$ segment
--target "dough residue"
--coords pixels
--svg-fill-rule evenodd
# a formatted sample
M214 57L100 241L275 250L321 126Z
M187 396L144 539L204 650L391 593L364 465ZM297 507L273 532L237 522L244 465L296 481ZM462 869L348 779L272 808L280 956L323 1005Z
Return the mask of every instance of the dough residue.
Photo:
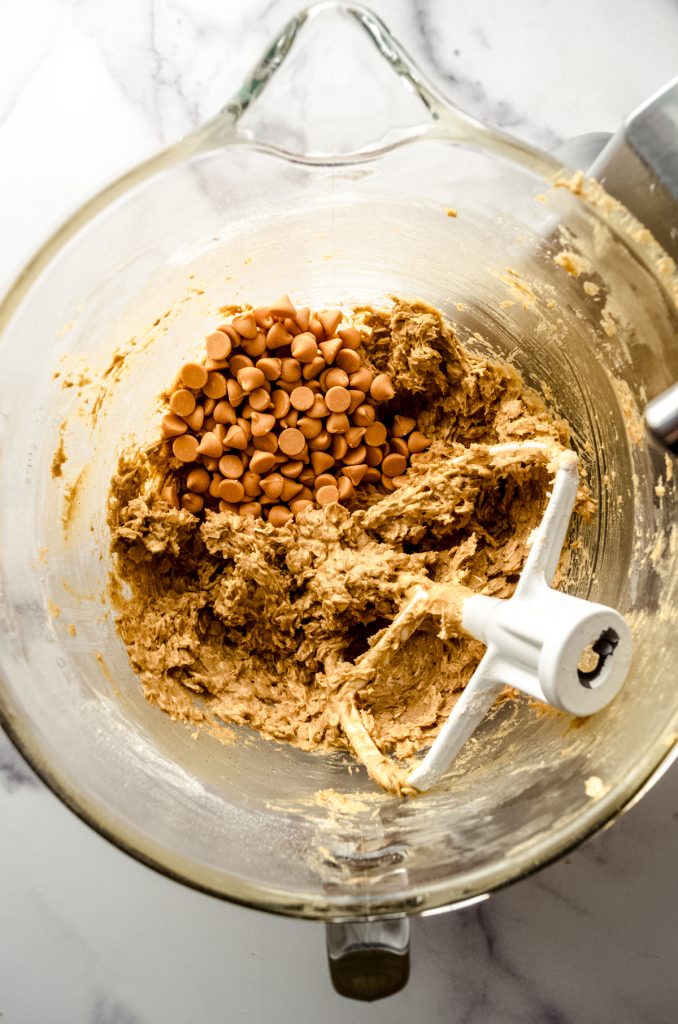
M109 513L119 609L117 627L148 700L176 719L207 725L224 722L250 726L271 739L287 741L305 750L350 748L339 710L340 693L361 655L375 643L418 585L461 584L479 593L510 597L526 557L528 538L541 519L551 482L547 465L516 460L500 465L487 454L491 444L539 439L561 447L569 444L569 426L548 412L540 398L525 386L516 370L469 352L437 310L420 302L395 301L391 310L356 310L371 331L363 356L376 371L390 373L397 393L385 411L415 417L418 429L434 440L429 450L410 467L405 484L391 493L365 485L345 504L308 509L284 527L226 512L207 511L203 520L159 497L167 470L156 449L124 455L112 484ZM433 741L485 650L482 644L465 634L458 623L431 618L423 623L355 696L355 711L382 754L396 765ZM401 792L396 771L379 775L380 784ZM589 513L593 504L582 490L577 511ZM123 598L120 579L128 585Z

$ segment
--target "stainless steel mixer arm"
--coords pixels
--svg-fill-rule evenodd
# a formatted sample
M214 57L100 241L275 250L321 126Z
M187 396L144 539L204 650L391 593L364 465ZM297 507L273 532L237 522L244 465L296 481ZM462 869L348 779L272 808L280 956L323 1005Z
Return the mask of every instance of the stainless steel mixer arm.
M588 169L589 174L599 180L608 192L623 203L652 233L673 259L678 262L678 78L675 78L630 115L622 127L605 145ZM674 454L678 454L678 383L660 395L648 404L645 415L646 423L652 434Z

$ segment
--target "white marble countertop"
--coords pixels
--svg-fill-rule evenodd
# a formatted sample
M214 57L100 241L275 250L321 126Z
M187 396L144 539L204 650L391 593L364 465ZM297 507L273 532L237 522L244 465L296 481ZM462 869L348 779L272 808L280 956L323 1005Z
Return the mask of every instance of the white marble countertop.
M619 822L562 861L469 910L414 921L412 980L404 993L371 1008L344 1002L330 990L321 926L264 916L188 891L130 859L83 825L40 783L5 739L0 737L0 1015L1 1024L170 1024L251 1021L462 1021L468 1024L608 1024L668 1024L676 1019L675 937L678 926L678 767ZM0 150L2 161L0 278L9 277L54 225L100 185L213 113L231 95L267 40L299 6L296 0L25 0L6 9L0 41ZM614 130L622 116L678 71L678 6L666 0L619 4L609 0L509 5L499 0L474 5L435 0L372 0L372 5L449 96L472 114L546 148L581 132Z

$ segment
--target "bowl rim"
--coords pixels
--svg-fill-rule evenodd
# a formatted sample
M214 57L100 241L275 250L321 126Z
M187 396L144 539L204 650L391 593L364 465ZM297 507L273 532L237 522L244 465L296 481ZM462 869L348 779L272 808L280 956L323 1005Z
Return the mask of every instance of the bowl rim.
M554 159L517 140L478 124L447 102L423 77L380 20L364 8L332 2L315 5L291 19L230 105L202 127L123 174L86 201L39 246L0 300L0 338L31 288L63 248L101 212L124 195L166 169L204 154L234 146L251 148L286 161L325 168L371 162L402 147L433 139L484 149L545 177L555 177L567 170ZM369 903L348 895L293 895L288 890L248 883L226 871L208 870L173 855L97 804L59 775L58 767L48 765L31 735L30 724L15 712L8 683L0 672L0 724L19 753L50 790L85 823L124 852L167 877L202 892L237 904L287 916L327 921L395 917L469 903L528 876L566 854L632 807L661 777L678 756L678 712L666 724L666 728L637 761L631 773L557 833L509 854L492 866L466 872L436 883L416 886ZM307 20L329 12L342 12L356 18L372 38L376 48L417 91L432 116L387 145L378 145L364 151L333 156L293 153L252 138L239 126L239 119L279 67ZM615 230L606 214L594 208L594 213ZM271 53L283 54L271 70ZM665 282L656 277L661 290L666 291Z

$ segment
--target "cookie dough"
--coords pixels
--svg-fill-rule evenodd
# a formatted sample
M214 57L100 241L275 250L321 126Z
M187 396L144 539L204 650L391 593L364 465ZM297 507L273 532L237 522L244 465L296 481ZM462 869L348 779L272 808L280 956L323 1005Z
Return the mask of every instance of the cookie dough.
M351 749L340 704L358 661L403 606L414 587L456 582L483 594L510 597L526 556L528 536L541 519L551 478L545 465L516 462L498 466L488 455L489 445L540 438L559 449L569 444L568 424L554 418L513 368L480 357L465 349L438 311L421 302L395 301L391 310L356 310L372 333L364 348L368 364L391 376L397 392L386 411L413 417L433 445L408 471L405 485L391 493L361 486L348 504L308 509L284 527L226 512L207 512L204 521L160 498L164 468L152 452L125 455L112 482L109 514L117 594L125 581L129 597L119 597L117 627L148 700L176 719L196 723L228 722L250 726L271 739L287 741L305 750ZM439 619L425 621L356 695L352 710L372 738L374 750L354 750L380 785L403 792L401 762L434 739L483 653L483 645L465 634L452 615L441 637ZM591 501L582 493L578 512L591 511Z

